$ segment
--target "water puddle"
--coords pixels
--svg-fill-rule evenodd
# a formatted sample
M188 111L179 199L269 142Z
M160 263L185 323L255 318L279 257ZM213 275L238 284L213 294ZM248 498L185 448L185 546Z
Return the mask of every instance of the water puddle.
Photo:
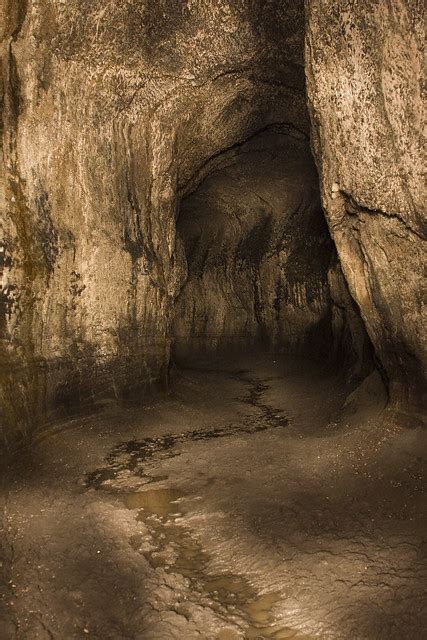
M182 497L182 493L177 490L171 489L153 489L142 491L129 493L122 496L125 505L130 509L144 509L145 512L154 513L160 516L165 516L171 513L172 507L172 503Z
M286 427L289 423L282 411L274 410L262 402L262 396L268 386L260 381L245 377L241 371L232 373L248 386L248 393L240 400L258 409L257 415L246 417L238 422L210 429L202 429L119 443L107 457L105 465L86 475L85 484L87 488L107 490L120 496L127 508L137 511L136 520L144 524L144 531L149 534L132 536L130 543L135 550L143 555L154 569L160 568L168 573L182 576L187 580L190 599L215 612L224 623L217 640L278 640L304 637L277 624L277 616L281 599L280 593L274 592L259 595L245 577L229 574L213 575L210 569L211 560L192 531L186 528L182 517L189 508L189 498L176 488L153 486L153 482L159 482L167 478L155 475L156 465L163 459L180 455L179 446L188 442L203 441L237 435L258 433L271 429Z
M188 579L192 595L201 605L210 607L222 619L229 621L219 633L216 640L292 640L304 640L309 638L278 624L275 609L281 602L281 593L273 592L259 595L245 577L229 574L212 575L209 570L209 555L204 551L196 538L177 520L188 510L188 497L182 494L177 488L152 488L137 492L126 493L121 496L126 507L138 511L137 520L143 522L150 532L151 540L150 545L142 536L132 538L131 543L134 548L145 556L153 568L161 568L172 574L179 574Z

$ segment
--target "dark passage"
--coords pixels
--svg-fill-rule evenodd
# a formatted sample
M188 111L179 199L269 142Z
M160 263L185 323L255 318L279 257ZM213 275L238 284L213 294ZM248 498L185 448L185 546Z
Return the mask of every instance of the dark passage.
M0 9L0 588L0 640L420 640L426 627L425 588L425 328L422 300L425 228L422 116L423 7L420 1L300 0L13 0Z
M184 245L189 274L175 306L174 341L176 355L191 356L264 346L283 352L307 351L316 342L313 354L320 356L333 347L332 328L332 305L327 276L332 259L333 247L320 204L318 180L307 137L290 126L271 126L223 156L202 184L181 202L177 227L179 236Z

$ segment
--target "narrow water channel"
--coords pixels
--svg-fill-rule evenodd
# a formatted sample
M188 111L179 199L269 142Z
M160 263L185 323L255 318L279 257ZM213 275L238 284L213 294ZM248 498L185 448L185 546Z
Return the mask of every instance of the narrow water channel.
M309 638L277 623L275 608L281 600L280 591L257 592L245 577L228 573L212 573L209 569L209 557L197 538L197 532L182 524L183 516L189 512L195 496L184 494L179 488L168 486L169 477L156 473L156 463L167 457L177 457L186 443L258 433L272 429L285 428L290 423L283 411L274 410L262 400L263 393L268 389L268 384L264 381L248 376L247 371L227 372L229 377L245 384L247 392L240 400L257 409L257 415L244 423L240 421L215 428L195 430L178 434L167 434L161 437L127 441L117 445L107 457L105 466L88 473L85 481L87 488L106 491L117 495L129 509L135 511L136 520L144 525L145 535L134 535L131 540L132 547L148 560L153 569L162 569L171 574L178 574L185 579L191 596L213 611L229 628L222 629L217 636L217 640L237 640L242 638L242 630L246 640L282 640L294 638ZM130 475L137 477L138 491L126 491ZM174 611L181 613L185 610L177 606ZM148 461L150 470L146 471L145 466Z

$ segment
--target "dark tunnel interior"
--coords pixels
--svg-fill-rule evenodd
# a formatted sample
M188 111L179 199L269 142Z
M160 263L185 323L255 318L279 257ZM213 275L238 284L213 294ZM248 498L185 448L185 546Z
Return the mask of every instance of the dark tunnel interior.
M172 359L178 366L255 352L298 356L329 363L349 379L360 380L374 369L373 350L358 309L347 288L321 204L318 176L308 136L290 125L273 123L216 157L215 166L180 200L177 221L177 234L185 252L186 276L176 300L172 328Z
M311 340L317 339L319 351L331 348L331 302L328 290L327 272L331 262L333 246L321 208L317 173L306 136L289 127L277 125L269 127L234 150L193 192L181 201L177 229L186 253L188 276L175 305L174 335L176 353L194 355L211 352L250 349L256 346L270 346L279 351L295 351L309 346Z
M0 640L368 640L420 640L427 627L425 599L425 375L424 254L425 224L422 115L423 7L419 0L300 0L13 0L0 3L0 478Z

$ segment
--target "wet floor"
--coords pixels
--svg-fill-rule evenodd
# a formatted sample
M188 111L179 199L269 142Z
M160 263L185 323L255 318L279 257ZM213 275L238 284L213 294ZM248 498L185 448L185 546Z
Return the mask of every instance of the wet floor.
M310 365L286 371L269 361L238 368L182 372L175 382L173 394L142 408L112 407L97 416L72 422L66 430L56 430L37 443L2 482L0 532L0 626L5 640L79 640L84 637L105 640L264 640L316 638L336 640L417 640L422 637L424 589L427 573L421 551L424 537L422 447L421 432L396 428L382 421L382 405L351 406L351 415L340 413L347 391L336 376Z
M212 575L208 570L208 558L201 546L188 530L178 524L180 518L186 510L187 499L178 490L169 488L157 488L122 495L124 502L129 509L137 510L137 519L144 522L150 532L152 543L148 543L146 538L136 537L131 540L135 549L145 554L151 565L155 568L161 567L170 572L177 572L189 580L191 590L208 599L210 607L229 622L245 628L245 639L250 640L282 640L294 638L303 640L309 637L276 623L275 607L281 600L280 592L271 592L260 595L256 593L247 580L240 576L229 574ZM237 640L242 637L238 631L231 629L222 629L217 636L218 640Z
M216 425L206 429L193 428L183 433L163 435L155 438L151 437L119 443L106 458L106 465L89 473L86 478L86 486L97 488L108 485L112 490L117 484L118 479L122 474L134 473L148 482L152 482L152 477L145 475L143 464L149 460L175 456L178 445L188 442L204 441L241 434L249 434L262 432L267 430L286 427L290 422L282 410L273 408L262 402L262 394L268 389L268 385L259 380L249 377L247 371L237 370L224 373L226 377L243 382L248 388L247 393L242 397L241 401L259 410L259 414L242 424L240 420L234 423L223 425Z
M187 509L192 496L184 496L180 490L169 487L147 488L142 491L126 492L120 487L122 477L128 483L130 474L138 475L142 483L149 485L167 480L167 476L158 476L144 473L144 465L147 461L151 463L179 455L177 448L187 442L205 441L245 434L253 434L288 426L289 421L281 410L274 411L271 407L262 402L262 395L269 385L248 376L248 371L226 371L228 377L243 382L249 389L240 400L260 410L258 415L244 424L238 422L209 429L196 429L180 434L167 434L161 437L122 442L106 457L106 465L87 474L85 483L88 488L102 489L119 495L128 509L137 511L136 519L144 524L149 533L150 542L140 536L133 537L131 542L134 549L144 554L153 568L162 568L169 573L178 573L188 579L191 592L208 601L210 607L223 619L236 626L240 630L224 629L218 632L217 640L236 640L242 637L240 629L244 628L246 640L279 640L291 638L305 639L309 637L276 623L275 607L281 600L279 591L257 594L246 578L236 575L223 573L216 575L209 572L207 555L195 537L179 523Z

